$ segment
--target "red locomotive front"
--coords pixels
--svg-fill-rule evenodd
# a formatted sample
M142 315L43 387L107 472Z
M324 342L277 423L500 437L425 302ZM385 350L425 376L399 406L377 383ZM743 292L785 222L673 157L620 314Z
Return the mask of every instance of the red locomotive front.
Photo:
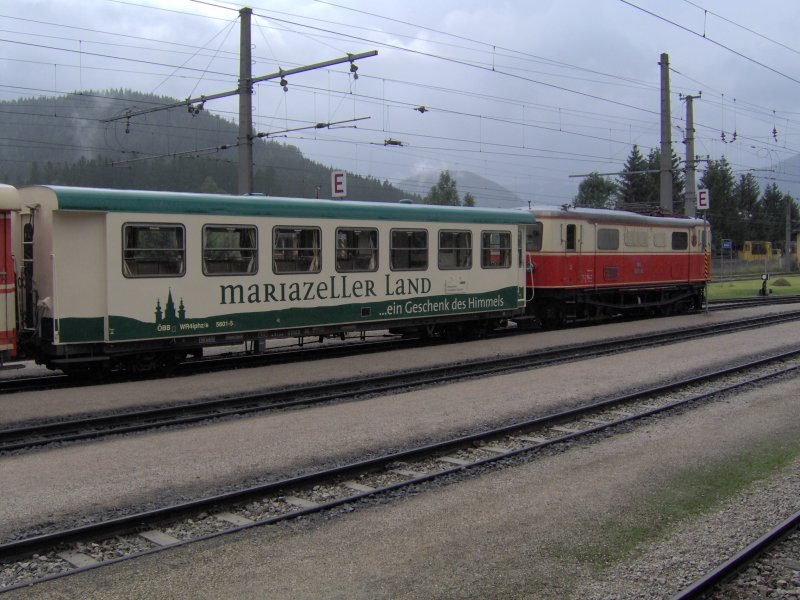
M696 310L702 306L705 298L705 286L710 276L710 238L708 224L700 219L648 216L622 211L582 208L543 207L531 209L538 222L527 239L529 299L528 316L546 326L554 326L563 322L628 313L667 314Z

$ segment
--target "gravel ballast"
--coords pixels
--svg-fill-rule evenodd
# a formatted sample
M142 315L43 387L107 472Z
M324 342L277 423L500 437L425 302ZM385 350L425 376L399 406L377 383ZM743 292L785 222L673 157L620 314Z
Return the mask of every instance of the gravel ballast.
M796 378L722 399L681 414L531 462L489 472L449 485L434 486L388 503L372 502L353 512L305 519L286 525L258 528L10 593L7 598L229 598L233 597L365 599L468 598L667 598L731 551L730 545L746 544L800 507L800 461L796 458L776 473L703 516L665 528L660 539L645 541L639 549L602 569L604 547L592 540L609 524L633 519L685 473L725 462L764 445L795 444L800 418L796 410Z
M0 425L34 419L67 417L76 414L182 402L226 395L362 376L390 371L472 360L486 356L498 356L569 344L579 344L616 337L717 323L751 316L779 313L796 309L798 305L786 305L778 307L755 308L610 324L556 331L540 331L518 336L493 338L466 343L450 344L316 361L310 364L284 364L226 372L217 372L184 377L139 381L63 389L58 391L35 391L3 395L0 404ZM19 375L22 371L14 370L9 375Z
M111 438L104 441L0 458L0 538L55 521L80 521L83 516L133 507L159 506L254 480L265 481L347 460L355 454L362 456L466 431L488 423L506 422L523 416L550 413L566 406L634 387L643 387L735 357L749 357L794 343L800 336L800 322L725 336L724 348L718 339L710 338L507 375L477 382L471 381L361 401L215 423L204 426Z

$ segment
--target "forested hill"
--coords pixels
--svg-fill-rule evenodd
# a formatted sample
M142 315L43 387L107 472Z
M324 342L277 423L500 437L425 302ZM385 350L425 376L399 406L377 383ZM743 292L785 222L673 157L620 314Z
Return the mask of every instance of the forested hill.
M119 90L110 90L48 98L42 97L0 102L0 183L18 184L52 184L139 189L237 193L237 127L234 122L203 111L193 115L185 108L165 110L106 123L102 120L125 114L128 109L138 110L171 103L176 99ZM319 185L321 197L330 197L330 168L305 158L295 146L259 139L254 144L254 191L276 196L313 197ZM395 201L410 195L374 178L348 175L348 199Z

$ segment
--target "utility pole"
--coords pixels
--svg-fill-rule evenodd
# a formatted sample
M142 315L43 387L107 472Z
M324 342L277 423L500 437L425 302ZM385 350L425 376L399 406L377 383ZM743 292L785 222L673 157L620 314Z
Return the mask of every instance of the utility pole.
M379 53L375 50L354 54L349 53L343 57L285 70L280 68L277 72L261 76L253 77L251 67L251 23L252 9L245 7L239 11L241 20L240 41L240 71L237 89L193 98L149 108L137 110L126 110L123 114L101 120L102 124L126 119L129 127L132 118L142 115L180 107L188 107L189 113L198 114L205 107L205 102L237 95L239 96L239 126L237 135L238 159L238 194L247 194L252 192L253 184L253 140L257 137L264 137L268 134L255 135L252 126L252 93L255 84L274 79L279 79L285 91L288 83L284 77L349 62L351 75L357 79L357 68L355 61L375 56ZM321 128L330 124L317 123L313 128ZM220 148L225 149L231 147L226 145Z
M681 95L681 98L686 100L686 157L685 161L686 185L684 214L689 217L694 217L696 213L696 202L697 198L696 189L696 164L694 146L694 136L695 130L693 124L693 99L702 97L700 92L697 96L687 95L685 96Z
M673 213L672 182L672 155L671 132L670 93L669 70L669 59L667 53L662 53L660 58L661 74L661 146L660 169L660 207L663 212Z
M251 63L251 23L252 9L245 7L239 11L241 20L240 33L240 69L238 93L239 99L239 124L237 140L238 144L238 194L250 194L253 190L253 141L252 118L252 93L253 89Z
M787 193L785 196L786 211L785 224L785 242L783 258L784 270L789 271L792 269L791 258L791 216L792 214L791 207L793 200Z

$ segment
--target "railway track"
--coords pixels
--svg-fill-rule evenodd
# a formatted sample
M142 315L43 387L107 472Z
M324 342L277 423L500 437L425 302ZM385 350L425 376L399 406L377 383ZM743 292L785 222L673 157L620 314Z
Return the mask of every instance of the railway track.
M0 430L0 452L11 452L49 444L79 441L158 428L177 426L271 410L283 410L327 402L341 402L360 397L447 383L462 379L497 375L506 372L536 368L560 362L581 360L593 357L728 333L800 319L800 311L738 320L699 327L686 328L586 344L571 345L535 351L519 355L490 358L477 361L397 372L368 378L348 379L280 390L244 394L161 407L134 410L121 413L88 416L42 423L27 423L12 425Z
M782 296L741 298L726 300L716 300L708 302L708 307L710 311L726 310L752 307L800 303L800 295L794 295L790 296Z
M417 339L405 339L388 334L378 339L368 339L353 343L330 343L324 346L313 343L281 347L258 353L237 352L208 356L198 359L192 359L178 365L173 374L181 376L187 376L198 373L216 372L239 368L248 368L295 362L350 356L368 352L379 352L411 347L423 343ZM102 383L111 383L130 380L133 376L124 374L110 375L108 379L99 382L91 379L83 380L59 373L37 376L0 379L0 395L17 392L58 389ZM146 378L147 374L140 374L137 379ZM164 375L153 375L153 377L161 377Z
M349 344L307 345L295 345L279 348L262 353L237 352L189 360L178 366L174 374L184 376L198 373L223 371L238 368L248 368L303 361L357 355L361 353L387 351L432 342L427 342L417 339L404 339L387 335L388 339L370 340ZM97 381L76 379L60 373L54 373L31 377L0 378L0 395L19 392L57 389L85 385L95 385ZM747 307L800 303L800 296L786 296L788 297L747 298L729 300L709 301L708 311L717 311L730 310ZM128 380L131 376L119 375L110 377L106 382L110 383ZM503 332L508 334L513 330Z
M692 600L702 598L736 598L738 593L734 580L759 559L767 554L772 547L792 536L797 537L797 533L800 528L800 511L783 521L751 544L733 555L721 564L674 596L671 600ZM788 552L797 557L797 550L800 546L800 539L795 539L793 545L794 551ZM765 560L770 561L767 555Z
M285 479L144 512L10 541L0 544L0 592L176 546L258 526L262 526L318 512L369 501L372 497L413 489L421 492L431 480L455 480L486 469L505 467L535 459L543 450L562 451L577 441L589 444L596 436L669 411L684 410L690 406L771 379L794 375L800 368L800 347L791 351L644 390L596 401L546 416L539 416L452 438Z

